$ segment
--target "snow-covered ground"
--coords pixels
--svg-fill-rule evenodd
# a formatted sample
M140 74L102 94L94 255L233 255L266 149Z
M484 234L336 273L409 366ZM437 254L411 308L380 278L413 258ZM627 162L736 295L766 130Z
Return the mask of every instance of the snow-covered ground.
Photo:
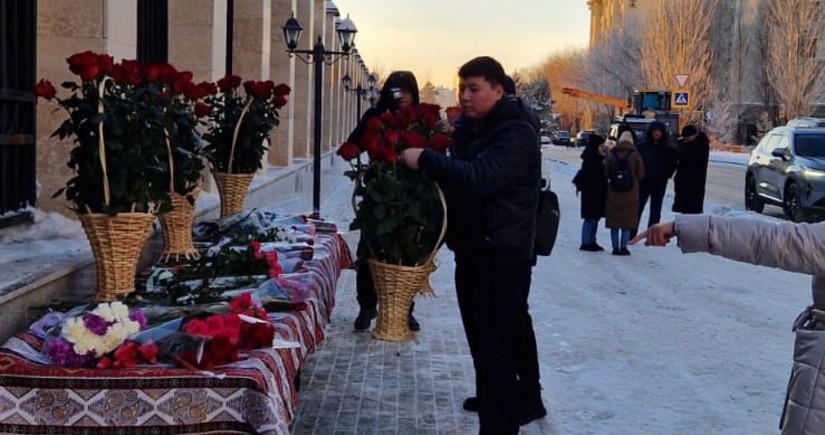
M665 248L631 247L631 257L613 257L608 252L594 253L579 251L580 237L579 200L570 181L578 166L547 158L544 171L551 173L554 190L558 193L563 213L558 243L551 257L539 259L529 300L539 343L545 399L550 407L550 430L541 433L566 434L776 434L792 360L793 336L790 328L797 314L810 303L810 276L744 264L705 254L684 255L674 245ZM782 221L724 204L707 204L706 210L714 214ZM602 220L598 242L609 249L610 239ZM669 220L672 197L667 195L662 218Z

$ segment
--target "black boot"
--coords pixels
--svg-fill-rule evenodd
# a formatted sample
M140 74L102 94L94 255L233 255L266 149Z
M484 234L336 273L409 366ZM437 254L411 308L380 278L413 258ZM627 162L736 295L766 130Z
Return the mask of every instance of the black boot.
M518 424L521 426L525 425L535 420L543 418L547 415L547 411L543 404L540 394L537 394L523 400L518 408L517 414Z
M420 325L413 315L412 312L409 312L408 317L408 326L410 330L415 332L420 331Z
M478 398L474 396L475 397L469 397L463 401L463 409L467 411L474 412L478 412L479 408Z
M371 320L377 316L377 311L374 309L364 309L362 308L354 322L354 329L357 331L363 331L368 330L371 324Z

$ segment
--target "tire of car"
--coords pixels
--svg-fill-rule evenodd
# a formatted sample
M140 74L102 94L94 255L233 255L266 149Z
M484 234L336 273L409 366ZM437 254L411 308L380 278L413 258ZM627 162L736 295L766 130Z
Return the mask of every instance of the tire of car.
M805 214L800 204L799 187L794 181L786 187L783 203L784 212L788 220L796 223L805 221Z
M756 181L754 175L748 175L746 179L745 188L745 207L747 210L751 210L757 213L762 213L764 209L765 203L759 197L756 187Z

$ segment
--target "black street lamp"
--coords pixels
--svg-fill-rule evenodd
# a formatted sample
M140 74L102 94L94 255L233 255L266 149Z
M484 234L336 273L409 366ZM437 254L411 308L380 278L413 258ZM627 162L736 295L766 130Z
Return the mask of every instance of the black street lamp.
M341 59L347 57L354 44L354 40L357 30L353 22L348 17L337 25L336 32L340 43L341 51L329 51L325 49L320 34L312 50L298 50L297 47L303 30L293 14L282 27L289 56L295 55L304 63L314 65L314 120L313 175L313 214L314 218L320 218L321 157L322 103L322 68L324 64L331 65Z
M359 82L355 89L350 89L352 84L352 80L348 73L342 79L345 90L353 92L357 95L356 100L357 105L356 112L356 124L360 119L361 113L361 101L362 99L366 100L368 95L372 96L375 88L376 78L374 74L369 74L367 77L368 88L363 88ZM372 106L372 100L371 102L371 108Z

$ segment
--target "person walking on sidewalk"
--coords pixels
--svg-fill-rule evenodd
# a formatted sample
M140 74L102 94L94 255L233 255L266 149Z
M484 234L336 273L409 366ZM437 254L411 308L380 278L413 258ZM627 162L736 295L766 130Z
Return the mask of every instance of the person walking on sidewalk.
M800 315L793 327L797 334L795 344L792 376L787 388L786 399L780 425L783 435L820 434L825 430L825 409L817 405L825 402L825 323L825 253L822 248L825 244L825 223L810 224L776 223L744 218L733 218L705 215L677 215L674 221L659 224L652 226L632 240L632 245L644 240L645 246L665 246L675 236L682 253L704 252L745 263L779 268L788 271L812 275L812 288L813 304Z
M381 116L385 112L395 113L403 107L415 106L419 105L419 92L416 78L410 71L395 71L388 76L380 92L379 98L375 107L367 110L346 141L352 143L359 143L366 130L369 119ZM356 265L356 276L357 298L360 309L354 323L354 329L359 332L369 329L372 320L377 314L377 295L371 272L364 260L370 255L364 238L360 238L357 249L357 255L359 260ZM420 325L413 315L414 303L410 307L408 319L408 326L413 331L420 331Z
M650 203L648 227L660 222L663 203L668 181L672 176L676 166L676 156L675 149L671 146L666 127L662 122L652 122L647 130L645 140L638 144L637 149L643 160L645 177L640 183L638 200L639 204L637 212L640 226L641 218L649 198ZM635 227L631 236L635 236L637 231Z
M450 157L428 150L407 149L400 156L400 161L412 169L423 169L442 186L447 196L448 223L447 246L455 252L455 282L460 310L476 373L477 401L482 435L509 435L518 433L520 425L545 416L546 410L542 402L536 341L527 301L531 275L537 209L541 175L541 162L538 118L520 98L505 95L503 66L491 57L479 57L468 62L459 69L459 93L463 114L457 122Z
M710 145L708 137L703 133L698 131L693 125L683 127L677 149L678 161L674 178L674 199L672 211L685 214L702 214L705 192Z
M646 169L641 157L634 146L632 132L626 131L618 138L618 144L609 151L605 166L605 174L609 181L605 211L607 228L611 229L612 255L628 256L630 253L627 247L631 231L638 226L639 190L640 183L646 176Z
M604 217L608 186L605 174L604 157L604 150L605 138L599 135L591 134L587 142L587 146L581 154L582 165L572 181L576 188L577 195L581 192L581 200L580 215L583 220L580 251L596 252L605 250L597 242L597 233L599 220Z

